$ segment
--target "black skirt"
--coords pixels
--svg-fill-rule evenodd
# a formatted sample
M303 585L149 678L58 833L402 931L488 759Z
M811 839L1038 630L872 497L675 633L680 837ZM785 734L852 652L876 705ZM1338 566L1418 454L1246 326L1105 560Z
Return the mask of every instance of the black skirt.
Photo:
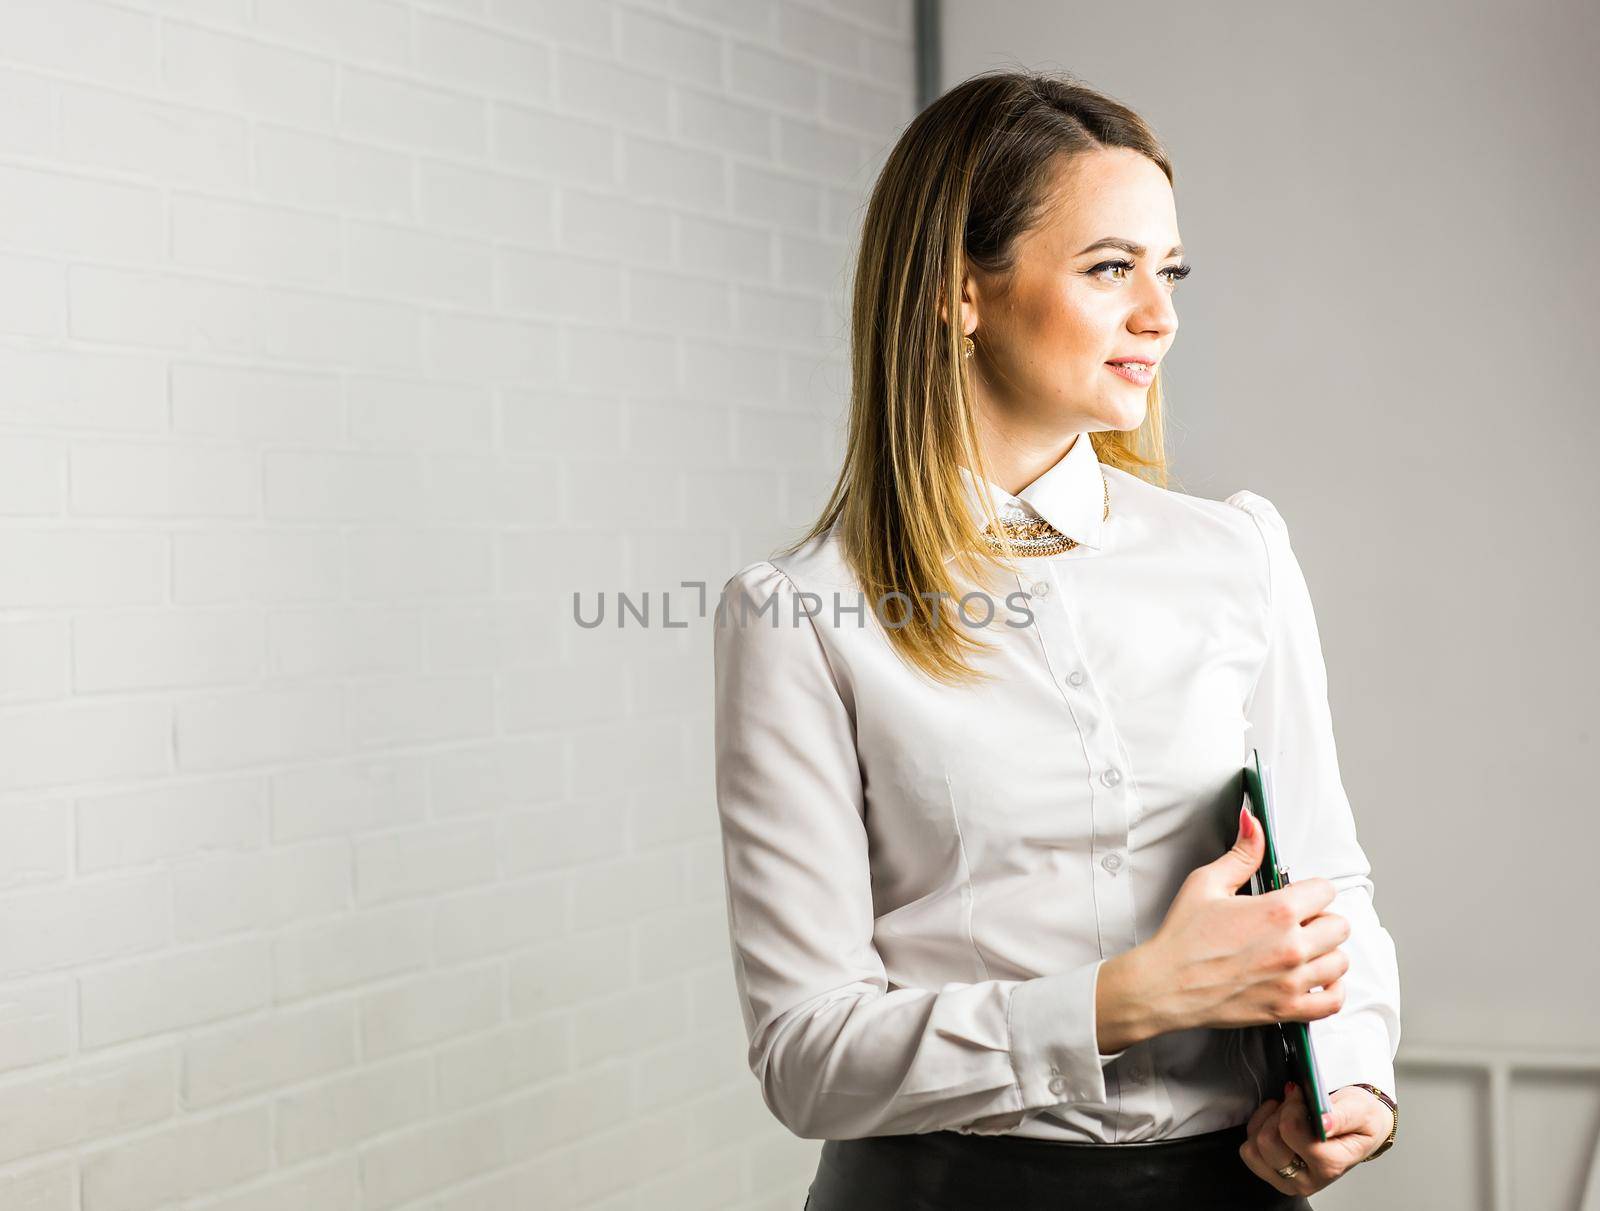
M971 1135L951 1131L824 1141L819 1164L805 1204L806 1211L1075 1211L1312 1211L1306 1198L1283 1194L1252 1172L1237 1153L1247 1134L1243 1123L1214 1132L1146 1143L1078 1144L1002 1135Z

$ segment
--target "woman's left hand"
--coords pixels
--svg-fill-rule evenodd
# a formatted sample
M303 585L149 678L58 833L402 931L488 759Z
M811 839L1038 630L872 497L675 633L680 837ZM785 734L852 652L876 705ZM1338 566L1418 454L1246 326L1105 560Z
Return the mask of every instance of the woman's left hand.
M1344 1086L1328 1096L1332 1114L1326 1129L1327 1141L1318 1141L1312 1136L1301 1091L1291 1083L1283 1100L1271 1099L1259 1106L1247 1124L1247 1138L1239 1150L1247 1168L1284 1194L1307 1196L1327 1186L1382 1145L1394 1123L1392 1113L1380 1099L1359 1086ZM1306 1164L1293 1177L1284 1178L1276 1171L1290 1165L1297 1154Z

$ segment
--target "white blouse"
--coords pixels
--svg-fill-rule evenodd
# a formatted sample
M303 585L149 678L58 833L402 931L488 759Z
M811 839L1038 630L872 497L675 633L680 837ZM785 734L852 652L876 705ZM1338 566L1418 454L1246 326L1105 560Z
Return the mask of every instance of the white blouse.
M1244 1122L1276 1090L1261 1087L1239 1030L1187 1028L1103 1056L1096 1041L1095 986L1101 962L1153 937L1185 876L1233 845L1249 749L1272 767L1281 861L1294 881L1322 875L1339 889L1330 908L1351 923L1342 1010L1311 1025L1325 1091L1364 1080L1392 1093L1400 1026L1396 948L1374 911L1372 883L1339 772L1313 604L1282 519L1268 499L1243 490L1220 502L1164 490L1100 461L1082 433L1064 457L1015 497L962 469L975 517L980 482L997 507L1042 517L1080 544L1056 556L1021 558L996 593L966 598L965 616L989 651L975 661L995 677L981 688L944 688L913 672L892 649L883 628L900 618L892 601L876 614L829 534L790 556L750 563L725 582L714 628L716 783L734 969L749 1042L748 1060L771 1112L798 1137L824 1139L951 1130L1075 1142L1126 1143L1204 1133Z

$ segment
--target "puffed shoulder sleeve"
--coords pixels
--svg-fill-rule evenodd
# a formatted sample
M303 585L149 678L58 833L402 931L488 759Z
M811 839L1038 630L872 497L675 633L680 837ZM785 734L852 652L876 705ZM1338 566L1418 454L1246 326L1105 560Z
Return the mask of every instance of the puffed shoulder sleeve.
M749 1043L748 1062L771 1112L801 1138L834 1139L953 1130L976 1134L1003 1134L1049 1107L1080 1099L1105 1102L1106 1089L1094 1011L1099 962L1034 979L944 983L940 988L893 987L874 941L874 910L863 778L855 741L854 694L847 669L836 670L810 613L818 608L771 562L759 562L730 577L719 599L714 639L715 777L733 965Z
M1345 1001L1338 1013L1310 1023L1323 1086L1328 1091L1364 1081L1397 1095L1393 1066L1400 1038L1400 989L1396 947L1376 914L1370 863L1358 840L1353 813L1342 784L1331 717L1325 665L1311 597L1282 516L1268 498L1243 490L1227 499L1253 517L1265 559L1268 590L1268 641L1265 659L1246 711L1251 742L1272 770L1275 818L1281 835L1280 858L1294 881L1318 875L1332 881L1338 892L1329 910L1345 916L1352 930L1343 947L1349 959Z

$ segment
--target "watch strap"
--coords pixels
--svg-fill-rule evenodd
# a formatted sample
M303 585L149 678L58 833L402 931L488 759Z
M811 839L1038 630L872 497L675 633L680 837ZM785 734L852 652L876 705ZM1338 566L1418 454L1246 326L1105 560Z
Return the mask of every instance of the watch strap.
M1393 1124L1387 1137L1379 1147L1363 1159L1362 1163L1376 1159L1393 1146L1395 1141L1398 1127L1398 1108L1395 1099L1382 1090L1368 1083L1358 1082L1353 1086L1366 1089L1381 1100L1390 1110L1393 1117Z

